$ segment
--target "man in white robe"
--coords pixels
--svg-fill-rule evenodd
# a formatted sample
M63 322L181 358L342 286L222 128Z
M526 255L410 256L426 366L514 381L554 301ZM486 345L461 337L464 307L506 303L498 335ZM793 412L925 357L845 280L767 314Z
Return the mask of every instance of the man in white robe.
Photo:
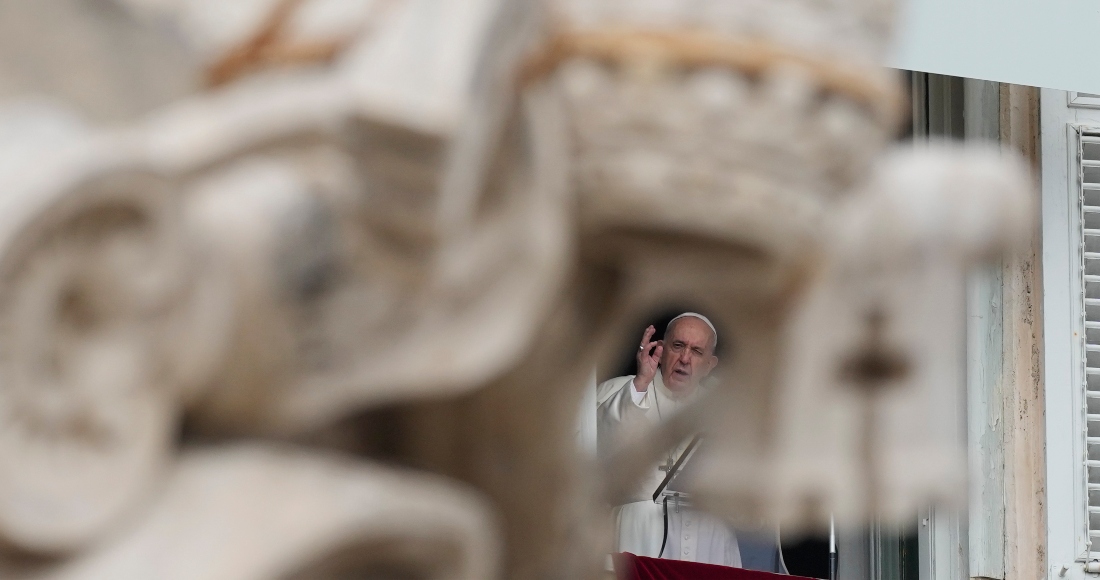
M652 425L666 419L697 398L703 391L702 381L711 373L718 361L714 353L718 338L713 326L702 314L686 313L669 322L663 341L653 341L654 327L647 327L637 354L638 371L636 375L615 378L600 384L597 396L598 445L603 452ZM615 550L640 555L741 567L742 563L737 538L732 528L716 518L671 502L667 506L668 533L665 537L665 505L653 502L652 495L667 473L656 465L627 498L619 498L613 511L617 536ZM674 450L670 450L662 464L668 466L684 451L685 442Z

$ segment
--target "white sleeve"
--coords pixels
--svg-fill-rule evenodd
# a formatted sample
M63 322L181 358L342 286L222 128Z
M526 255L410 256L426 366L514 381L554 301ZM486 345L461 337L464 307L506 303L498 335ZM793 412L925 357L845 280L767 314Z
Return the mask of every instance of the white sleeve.
M648 425L647 410L634 401L637 394L632 385L617 379L607 385L611 393L597 408L597 455L601 458L607 457L609 452L616 450L623 442L624 437L634 437L642 429ZM630 377L626 382L631 382L634 377Z
M645 409L649 409L649 404L646 398L648 391L641 392L637 391L632 378L629 387L632 402L639 407ZM652 383L649 387L652 388Z

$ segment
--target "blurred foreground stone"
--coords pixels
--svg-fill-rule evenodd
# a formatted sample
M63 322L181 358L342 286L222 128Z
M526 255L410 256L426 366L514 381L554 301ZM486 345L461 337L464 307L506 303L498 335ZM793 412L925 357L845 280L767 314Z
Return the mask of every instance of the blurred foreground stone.
M885 152L903 114L898 80L875 60L889 41L893 8L887 0L636 1L632 0L319 0L42 2L22 0L3 5L0 30L17 30L0 45L0 376L0 572L21 579L291 579L363 574L417 578L574 578L598 576L608 544L605 501L665 451L697 431L707 432L709 449L696 491L699 501L731 520L757 526L820 527L832 512L843 522L905 518L928 502L960 502L965 467L943 401L960 395L964 274L1025 244L1032 212L1027 172L1001 153L948 147ZM625 446L602 471L576 448L573 425L589 370L637 320L668 303L695 303L731 333L736 349L713 396Z

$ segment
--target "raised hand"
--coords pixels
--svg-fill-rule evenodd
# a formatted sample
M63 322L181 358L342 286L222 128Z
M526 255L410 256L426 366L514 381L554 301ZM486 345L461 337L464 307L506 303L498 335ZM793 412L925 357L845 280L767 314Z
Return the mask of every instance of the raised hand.
M644 332L641 344L636 354L637 368L636 376L633 380L634 388L639 392L645 392L656 374L663 349L663 340L651 341L656 329L651 324Z

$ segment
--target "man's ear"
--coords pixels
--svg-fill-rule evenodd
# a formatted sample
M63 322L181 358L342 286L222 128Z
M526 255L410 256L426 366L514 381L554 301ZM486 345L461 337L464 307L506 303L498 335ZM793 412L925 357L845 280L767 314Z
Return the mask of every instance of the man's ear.
M709 375L711 371L715 368L718 362L717 356L711 355L706 359L705 366L705 375Z

